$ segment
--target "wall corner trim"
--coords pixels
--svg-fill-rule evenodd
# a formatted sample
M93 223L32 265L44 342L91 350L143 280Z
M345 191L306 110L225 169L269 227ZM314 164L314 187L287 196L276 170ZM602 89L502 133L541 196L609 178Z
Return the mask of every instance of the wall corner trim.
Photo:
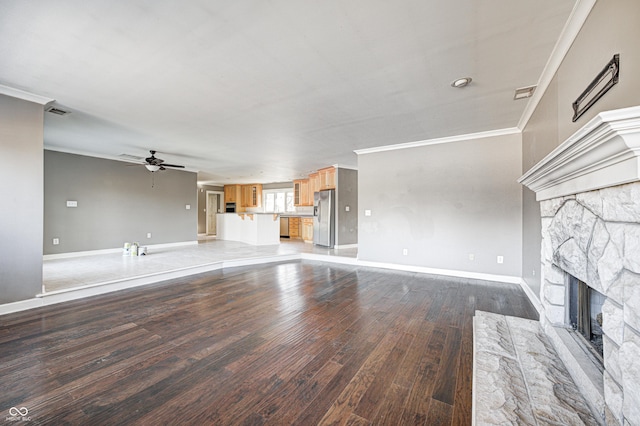
M589 15L597 0L577 0L575 5L545 66L537 84L537 88L527 104L517 126L520 130L524 130L526 126L558 70L565 57Z

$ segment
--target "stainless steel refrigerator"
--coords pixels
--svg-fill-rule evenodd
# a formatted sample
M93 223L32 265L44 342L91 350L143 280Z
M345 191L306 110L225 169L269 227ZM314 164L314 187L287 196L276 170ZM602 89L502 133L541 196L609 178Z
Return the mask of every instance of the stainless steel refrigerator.
M314 193L314 238L313 240L315 245L330 247L334 247L335 223L335 190L324 190Z

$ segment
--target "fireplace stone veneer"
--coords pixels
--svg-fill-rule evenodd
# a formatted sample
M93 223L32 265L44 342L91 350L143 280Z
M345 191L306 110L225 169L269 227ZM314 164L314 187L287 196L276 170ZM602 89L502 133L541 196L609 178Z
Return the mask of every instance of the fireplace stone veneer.
M622 424L622 414L628 419L634 419L633 424L640 424L640 183L633 183L541 202L542 230L542 266L543 278L540 295L546 321L555 326L566 325L567 295L565 271L586 283L606 297L603 307L604 357L604 400L611 414Z
M567 365L586 398L607 424L640 424L640 107L601 113L523 176L519 181L534 190L540 203L542 236L540 305L542 326L551 337L560 354L574 353L573 359L587 372L574 374L576 366ZM584 354L580 358L560 336L567 326L568 297L566 272L572 275L606 296L603 309L604 370L598 380L585 380L597 367L586 365ZM572 363L564 356L565 365Z

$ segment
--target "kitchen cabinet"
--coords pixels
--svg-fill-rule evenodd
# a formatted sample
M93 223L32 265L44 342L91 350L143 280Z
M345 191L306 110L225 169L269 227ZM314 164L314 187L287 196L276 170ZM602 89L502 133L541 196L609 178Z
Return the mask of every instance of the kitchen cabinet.
M320 176L319 172L316 172L309 175L309 187L310 197L312 201L311 205L312 203L313 205L313 193L320 191L321 185Z
M249 185L242 185L242 207L260 207L262 198L262 184L251 184Z
M335 189L335 168L332 166L318 170L320 183L320 190Z
M292 238L300 238L300 218L296 217L290 217L289 220L289 237Z
M224 195L225 203L239 203L241 200L241 186L235 184L233 185L224 185Z
M294 206L308 206L313 205L313 196L311 196L311 201L310 203L309 190L309 179L302 179L298 180L294 180Z
M302 239L306 242L313 242L313 218L302 218L301 222L301 233Z

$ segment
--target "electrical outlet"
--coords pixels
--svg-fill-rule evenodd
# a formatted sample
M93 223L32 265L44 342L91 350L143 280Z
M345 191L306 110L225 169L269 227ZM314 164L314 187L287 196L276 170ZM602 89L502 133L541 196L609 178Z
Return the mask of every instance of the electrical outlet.
M350 206L345 206L345 211L348 212L350 211Z
M408 255L408 249L406 248L404 249L403 250L403 255L406 256Z
M534 268L532 271L532 276L535 276L536 272Z
M497 256L497 263L499 264L503 264L504 262L504 257L502 256Z
M469 255L469 259L470 261L474 261L475 257L475 254L471 253Z
M185 206L186 210L190 210L191 209L191 205L189 204L188 204Z
M147 237L148 239L152 238L152 234L151 233L147 233Z
M59 245L59 238L53 238L52 243L54 245Z

